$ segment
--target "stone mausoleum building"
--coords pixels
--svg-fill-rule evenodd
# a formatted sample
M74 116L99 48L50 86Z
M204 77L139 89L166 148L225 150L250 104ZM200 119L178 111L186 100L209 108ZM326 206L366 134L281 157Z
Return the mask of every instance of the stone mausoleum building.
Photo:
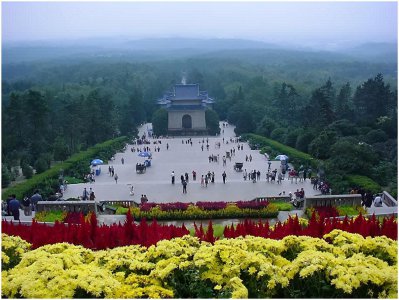
M207 126L205 116L205 112L208 108L212 108L213 99L209 97L207 91L200 91L199 84L185 84L183 80L183 84L177 84L173 87L173 91L165 93L163 97L157 101L161 107L166 109L168 113L168 135L203 135L207 134Z

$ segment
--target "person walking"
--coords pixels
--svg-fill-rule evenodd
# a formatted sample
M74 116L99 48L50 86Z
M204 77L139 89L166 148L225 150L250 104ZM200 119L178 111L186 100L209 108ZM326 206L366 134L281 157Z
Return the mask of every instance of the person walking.
M183 194L186 194L187 192L187 181L185 180L184 179L182 183L183 187Z
M196 172L194 170L192 171L193 181L196 181Z
M209 176L205 175L205 187L207 187L208 183L208 177Z
M39 192L39 190L35 190L34 195L31 196L31 200L32 208L33 211L36 211L37 207L37 203L40 201L43 201L43 199Z
M12 194L11 197L12 198L10 202L9 203L9 207L10 211L14 218L14 220L20 220L20 214L19 209L23 207L21 205L19 201L19 200L16 199L16 195L14 194Z
M201 187L204 187L204 175L202 175L201 178Z
M175 184L175 175L174 171L172 171L171 176L171 183L174 184Z
M31 216L32 214L31 199L30 201L29 197L25 197L22 202L23 207L24 211L24 215L27 216Z
M114 178L117 185L118 178L119 178L117 174L115 174Z
M225 172L225 170L222 174L223 182L225 185L226 176L227 176Z

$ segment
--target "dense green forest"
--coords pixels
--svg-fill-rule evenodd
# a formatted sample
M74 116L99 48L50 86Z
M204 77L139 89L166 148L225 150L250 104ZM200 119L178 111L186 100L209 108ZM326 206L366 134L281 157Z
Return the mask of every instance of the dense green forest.
M176 83L180 83L183 71L187 76L187 83L197 83L215 99L215 110L221 119L225 119L236 125L236 134L253 132L275 140L323 160L327 176L336 181L346 174L356 174L368 176L396 195L397 167L397 64L395 60L363 58L359 59L340 53L316 52L269 48L239 49L221 49L202 51L190 51L183 49L159 51L110 52L105 55L80 55L52 56L26 60L14 58L8 62L3 60L2 109L2 187L6 187L15 176L12 167L21 166L25 176L31 176L33 167L39 173L49 168L52 162L64 160L72 154L85 149L97 143L122 135L135 136L136 126L145 121L151 121L157 109L156 100Z

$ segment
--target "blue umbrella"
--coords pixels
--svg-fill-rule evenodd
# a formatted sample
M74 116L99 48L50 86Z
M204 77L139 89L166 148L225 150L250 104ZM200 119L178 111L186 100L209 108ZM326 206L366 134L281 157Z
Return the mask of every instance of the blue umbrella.
M288 156L283 154L284 155L279 155L275 157L276 160L280 160L280 161L284 160L288 160L289 157Z
M144 151L142 153L141 151L138 155L138 156L143 157L151 157L152 156L150 152Z
M91 165L98 165L103 164L103 161L100 159L95 159L91 161Z

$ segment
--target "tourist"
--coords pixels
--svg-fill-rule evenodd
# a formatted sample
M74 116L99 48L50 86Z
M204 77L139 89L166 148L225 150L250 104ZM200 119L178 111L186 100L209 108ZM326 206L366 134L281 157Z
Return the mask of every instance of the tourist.
M87 192L87 188L84 188L82 198L82 200L88 200L89 199L89 195L90 195L88 191Z
M209 176L205 175L205 187L207 187L208 183L208 177Z
M116 184L117 184L118 179L118 175L116 173L114 177Z
M281 173L279 171L277 178L277 183L280 184L281 184L283 177Z
M188 182L189 180L189 176L187 172L185 174L185 181Z
M185 180L184 179L182 184L183 186L183 194L186 194L187 192L187 181Z
M213 184L215 181L215 174L216 173L212 172L211 181Z
M222 174L223 182L225 185L226 176L227 176L225 172L225 170Z
M184 179L184 175L182 173L181 178L181 184L183 184Z
M169 144L167 142L166 147L168 151L169 148Z
M24 213L25 216L31 216L32 214L31 199L30 201L29 197L25 197L22 202Z
M35 190L34 195L31 196L31 202L33 211L36 211L37 207L37 203L40 201L43 201L43 199L41 195L39 194L39 190Z
M201 187L204 187L204 175L202 175L201 178Z
M23 207L21 205L19 201L19 200L16 199L16 195L14 194L12 194L11 197L11 199L9 203L9 209L14 218L14 220L20 220L20 214L19 209Z
M90 200L94 201L96 197L95 196L94 192L93 190L90 194L89 199Z
M171 176L171 180L172 184L175 184L175 175L174 171L172 171Z
M196 181L196 172L194 170L192 171L193 181Z
M376 195L376 197L374 199L374 206L377 207L382 207L382 202L383 204L382 199L382 197L380 195Z
M121 160L122 166L124 163L124 158L122 156Z

